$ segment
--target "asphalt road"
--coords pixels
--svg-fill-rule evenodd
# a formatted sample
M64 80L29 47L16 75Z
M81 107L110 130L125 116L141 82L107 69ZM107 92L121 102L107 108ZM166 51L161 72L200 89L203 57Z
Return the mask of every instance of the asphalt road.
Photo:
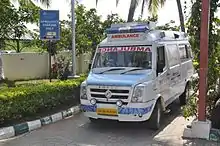
M197 140L182 140L183 129L186 123L185 119L180 115L180 110L176 106L171 113L165 115L163 125L160 130L156 131L149 130L144 124L124 123L120 123L106 122L102 125L98 126L90 123L88 119L81 114L75 115L74 117L43 127L40 129L12 139L0 142L0 146L149 146L160 146L160 145L164 146L193 145L197 146L197 145L201 146L205 145L216 146L216 143L206 143L205 141Z

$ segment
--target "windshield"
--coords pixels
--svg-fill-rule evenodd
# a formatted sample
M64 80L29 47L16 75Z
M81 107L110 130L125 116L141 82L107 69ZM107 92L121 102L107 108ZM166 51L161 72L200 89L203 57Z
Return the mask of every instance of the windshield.
M94 63L93 68L115 67L139 67L145 69L151 69L152 67L152 55L151 48L148 46L132 46L130 47L101 47L99 48L95 58L95 62Z

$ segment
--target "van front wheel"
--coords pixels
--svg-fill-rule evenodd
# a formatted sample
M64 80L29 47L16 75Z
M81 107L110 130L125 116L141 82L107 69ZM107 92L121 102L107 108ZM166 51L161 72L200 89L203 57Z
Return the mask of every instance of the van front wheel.
M100 120L98 119L91 118L89 117L90 122L93 124L100 124Z
M158 101L155 106L150 118L148 122L149 128L154 130L158 130L160 128L162 116L162 107L159 101Z

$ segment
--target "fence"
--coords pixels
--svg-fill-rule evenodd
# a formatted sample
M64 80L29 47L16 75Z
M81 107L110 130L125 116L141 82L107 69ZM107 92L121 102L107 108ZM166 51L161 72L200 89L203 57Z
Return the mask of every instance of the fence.
M22 80L31 79L44 78L48 78L49 74L49 57L48 53L15 53L11 54L4 54L2 55L4 76L10 80ZM84 73L87 71L89 63L91 56L90 54L82 54L76 58L76 62L77 66L76 70L77 74ZM70 56L70 52L64 52L57 55Z

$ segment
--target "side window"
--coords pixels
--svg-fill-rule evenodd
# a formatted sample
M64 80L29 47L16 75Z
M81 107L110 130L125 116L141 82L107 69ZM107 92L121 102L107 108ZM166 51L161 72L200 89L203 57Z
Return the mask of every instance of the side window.
M188 50L187 52L187 46L185 45L179 45L180 58L182 62L183 61L188 58L188 52L187 54Z
M178 50L177 45L172 45L174 44L170 45L167 45L167 49L168 63L170 67L177 65L179 62L179 58L178 54L179 54Z
M179 45L179 49L181 62L188 60L190 58L192 58L192 54L191 50L190 45Z
M193 58L192 50L190 45L186 45L187 47L187 51L189 55L189 58Z
M157 76L158 74L158 73L162 73L165 66L166 66L165 59L165 47L164 46L160 46L158 47L157 48Z

